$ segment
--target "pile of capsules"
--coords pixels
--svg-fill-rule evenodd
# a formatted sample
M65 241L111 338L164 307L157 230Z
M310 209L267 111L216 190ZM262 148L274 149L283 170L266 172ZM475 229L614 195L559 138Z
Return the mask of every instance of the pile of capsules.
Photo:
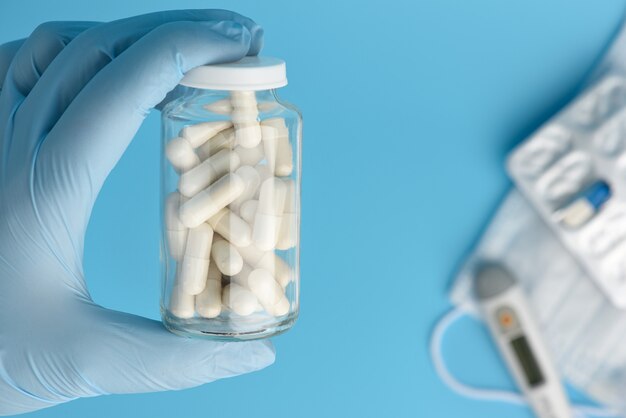
M293 170L293 158L288 129L283 118L267 119L259 123L259 109L254 92L231 92L230 99L221 100L204 106L212 113L230 114L230 121L203 122L183 128L178 136L166 143L165 154L175 171L179 173L177 190L168 195L165 205L165 231L170 255L176 262L176 275L172 288L168 309L175 316L181 318L214 318L227 310L243 317L262 311L276 317L288 314L291 305L284 290L293 279L293 270L274 250L288 250L297 244L296 184L290 177Z

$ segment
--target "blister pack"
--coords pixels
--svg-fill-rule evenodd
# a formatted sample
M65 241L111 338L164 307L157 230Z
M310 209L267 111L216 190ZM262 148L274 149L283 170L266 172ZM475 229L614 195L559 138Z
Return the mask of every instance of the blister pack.
M594 280L606 295L617 307L626 308L626 78L613 74L603 78L587 89L583 95L558 114L512 152L507 161L508 171L518 187L571 253Z

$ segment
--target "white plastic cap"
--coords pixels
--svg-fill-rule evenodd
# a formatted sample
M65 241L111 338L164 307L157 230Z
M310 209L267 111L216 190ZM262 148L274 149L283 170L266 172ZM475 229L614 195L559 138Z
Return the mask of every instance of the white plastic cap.
M203 89L242 91L254 91L278 88L287 85L285 60L271 57L255 57L247 57L235 62L213 65L199 66L187 72L179 84L186 86Z

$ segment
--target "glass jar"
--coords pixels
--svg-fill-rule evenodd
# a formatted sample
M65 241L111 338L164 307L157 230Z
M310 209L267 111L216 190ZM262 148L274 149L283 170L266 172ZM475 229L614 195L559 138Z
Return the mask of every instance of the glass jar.
M178 97L166 105L162 112L162 152L161 183L163 228L162 233L162 285L161 310L163 322L168 329L180 335L224 340L244 340L268 337L285 331L293 325L299 313L299 248L301 115L296 108L279 100L274 90L287 84L284 60L266 57L248 57L233 63L197 67L186 74L177 90Z

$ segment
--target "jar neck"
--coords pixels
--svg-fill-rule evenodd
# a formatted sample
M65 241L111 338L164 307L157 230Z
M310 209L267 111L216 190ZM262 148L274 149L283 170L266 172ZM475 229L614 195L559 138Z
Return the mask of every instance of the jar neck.
M272 89L270 90L260 90L255 92L256 97L258 102L259 101L266 102L273 101L277 101L277 99L276 90Z
M231 94L231 91L221 90L208 90L193 88L188 88L187 96L198 97L213 97L216 99L229 98ZM259 90L255 91L255 95L257 100L264 101L274 101L278 100L275 88L267 90Z

